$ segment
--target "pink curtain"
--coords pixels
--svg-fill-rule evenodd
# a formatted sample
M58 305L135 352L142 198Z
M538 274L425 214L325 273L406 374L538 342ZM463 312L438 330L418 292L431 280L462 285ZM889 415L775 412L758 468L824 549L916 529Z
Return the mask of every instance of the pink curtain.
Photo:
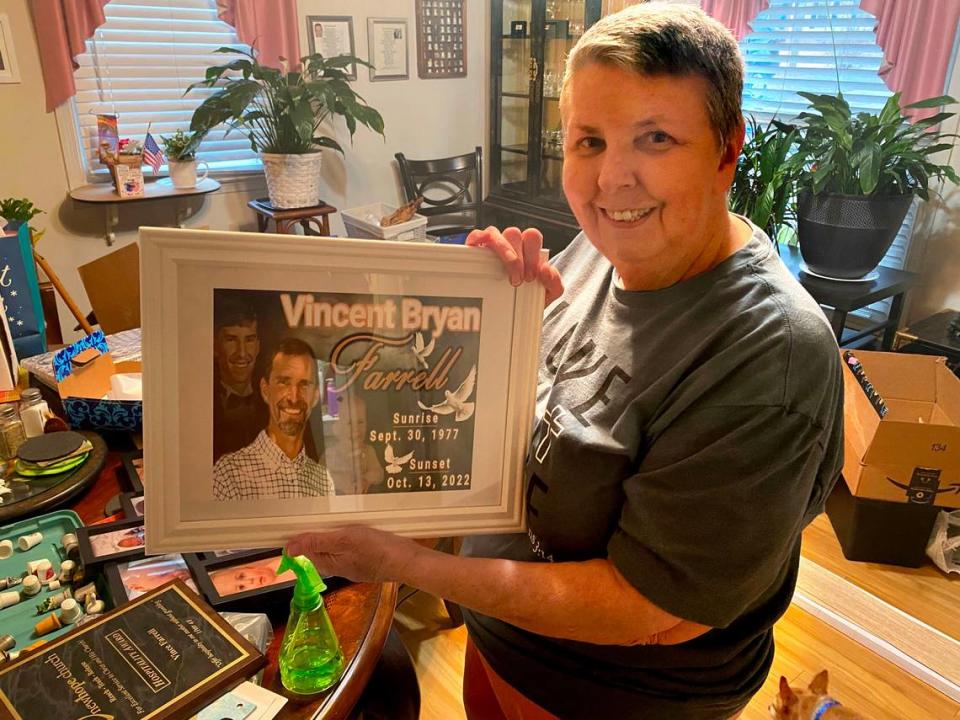
M761 12L769 7L769 0L702 0L701 5L703 10L709 15L722 23L733 32L738 42L742 40L750 30L749 23Z
M281 58L286 59L288 69L296 69L300 65L299 22L296 0L273 0L266 2L259 0L217 0L218 17L235 28L241 42L254 46L257 57L261 64L277 68L281 67Z
M75 94L74 70L78 67L74 58L86 50L85 42L105 20L103 8L109 0L29 0L34 20L45 88L46 102L46 111L50 112Z
M877 18L876 34L878 43L884 52L884 61L879 72L892 92L901 92L901 106L935 96L942 95L960 17L960 3L955 0L925 0L921 3L913 0L861 0L860 7ZM907 111L912 119L916 120L936 114L938 108Z

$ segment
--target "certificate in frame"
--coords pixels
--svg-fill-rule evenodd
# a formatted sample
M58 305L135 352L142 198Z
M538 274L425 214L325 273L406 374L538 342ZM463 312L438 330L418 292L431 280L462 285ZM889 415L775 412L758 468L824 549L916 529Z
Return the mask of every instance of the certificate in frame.
M370 81L395 80L409 79L409 36L407 20L402 18L368 18L368 48L369 60L373 67L369 69Z
M544 289L534 282L512 288L500 261L488 250L455 246L158 228L141 229L144 371L144 459L163 483L146 483L146 542L148 554L278 547L299 532L360 522L411 537L522 531L525 527L522 475L533 415ZM225 423L220 401L249 409Z
M320 53L326 58L331 58L345 54L356 56L354 37L353 16L329 16L309 15L307 19L307 32L310 54ZM357 80L357 65L353 62L347 75L350 80Z

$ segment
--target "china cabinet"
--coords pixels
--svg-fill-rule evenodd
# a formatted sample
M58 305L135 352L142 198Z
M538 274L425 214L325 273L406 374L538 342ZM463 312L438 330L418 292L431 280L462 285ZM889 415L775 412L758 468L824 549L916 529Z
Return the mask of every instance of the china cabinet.
M490 163L490 191L483 207L483 222L501 227L515 225L521 227L536 226L544 232L546 246L555 251L563 248L580 230L564 198L561 181L563 154L559 106L559 97L566 55L586 29L601 17L601 0L493 0L491 18L492 59Z

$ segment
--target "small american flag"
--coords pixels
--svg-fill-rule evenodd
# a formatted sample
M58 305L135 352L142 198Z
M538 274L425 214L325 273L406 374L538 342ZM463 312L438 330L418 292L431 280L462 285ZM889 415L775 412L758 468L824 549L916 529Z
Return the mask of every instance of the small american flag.
M163 162L164 158L161 150L151 133L148 132L145 139L144 144L143 156L144 162L152 168L155 175L158 173L159 169Z

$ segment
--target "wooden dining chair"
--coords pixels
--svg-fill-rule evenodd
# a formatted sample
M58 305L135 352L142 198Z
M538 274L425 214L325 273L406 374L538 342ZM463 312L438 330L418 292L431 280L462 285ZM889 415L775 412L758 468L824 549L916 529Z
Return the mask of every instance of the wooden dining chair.
M395 155L399 168L405 199L409 202L422 195L425 201L418 212L428 218L428 234L441 237L465 234L478 227L483 188L482 173L482 148L478 146L472 153L451 157L428 160L409 160L402 152Z

